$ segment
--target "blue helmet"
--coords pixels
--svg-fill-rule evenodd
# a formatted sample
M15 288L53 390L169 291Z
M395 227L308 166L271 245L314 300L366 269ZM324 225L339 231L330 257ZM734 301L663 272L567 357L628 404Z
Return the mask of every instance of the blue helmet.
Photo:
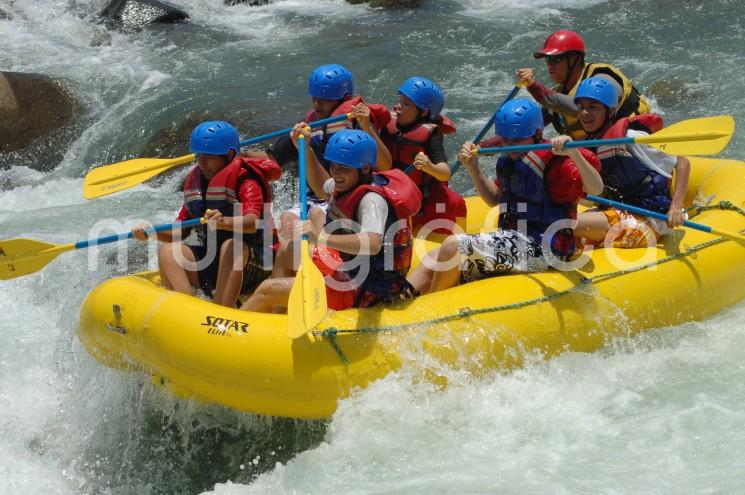
M410 100L420 109L425 110L429 110L429 114L432 119L436 118L440 113L444 105L444 95L440 88L431 80L421 77L416 76L408 79L400 86L398 93L405 96Z
M192 131L189 143L189 150L193 153L213 155L227 155L231 149L237 153L240 151L240 144L239 135L237 129L229 123L222 121L208 121L200 124Z
M495 128L496 134L504 138L511 139L516 139L533 137L538 129L543 129L543 115L540 106L531 99L523 98L517 98L504 103L500 108L495 119Z
M354 87L353 78L351 72L341 65L337 64L332 64L328 65L323 65L315 69L310 75L308 79L308 95L312 97L329 100L342 100L345 96L354 94Z
M334 133L328 142L324 155L324 159L337 164L352 168L361 169L366 165L370 165L374 167L377 161L377 145L374 139L366 133L360 130L347 130L338 131Z
M619 100L619 89L617 85L607 79L599 77L591 77L582 81L575 93L574 101L576 105L578 99L582 98L586 98L598 101L611 109L617 108Z

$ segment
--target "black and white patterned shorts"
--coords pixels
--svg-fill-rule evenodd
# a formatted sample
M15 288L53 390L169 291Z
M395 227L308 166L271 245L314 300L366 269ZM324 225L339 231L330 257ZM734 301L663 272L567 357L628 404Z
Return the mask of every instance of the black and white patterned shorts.
M540 246L527 236L517 231L501 229L490 233L456 235L461 259L460 271L461 275L460 283L465 283L508 273L515 272L520 273L544 271L548 269L548 263L542 258Z

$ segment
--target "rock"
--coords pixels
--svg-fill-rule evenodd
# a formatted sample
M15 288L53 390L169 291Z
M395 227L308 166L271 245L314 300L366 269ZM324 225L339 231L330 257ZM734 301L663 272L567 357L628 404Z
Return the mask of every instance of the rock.
M46 76L39 74L28 73L0 72L0 150L4 153L23 149L39 138L50 136L70 122L78 113L77 104L67 91L58 83Z
M92 36L89 44L91 47L104 46L111 46L112 37L110 32L104 28L99 26L95 26L92 31Z
M188 143L191 132L201 122L212 120L225 120L235 125L243 139L260 133L272 131L289 125L286 121L276 122L272 119L260 118L248 111L236 111L224 112L205 111L196 113L190 113L177 122L173 121L166 127L153 134L140 153L140 156L157 157L173 157L188 154Z
M708 95L705 86L696 80L695 76L689 77L685 75L673 75L653 82L650 86L646 93L650 96L654 98L661 107L674 107L683 103L693 103L704 102Z
M137 155L143 157L170 158L189 154L188 143L191 132L199 123L210 120L225 120L236 126L242 139L247 139L254 136L290 126L292 123L285 120L277 121L275 114L258 116L253 112L246 110L231 110L227 112L206 111L191 113L185 116L180 121L173 121L166 127L154 133ZM180 168L176 167L169 172L161 175L154 183L162 183L168 180L175 174L184 173ZM274 140L252 146L255 149L262 148Z
M12 15L0 9L0 20L11 20L13 19Z
M246 3L250 6L258 6L265 5L271 3L271 0L224 0L224 5L231 6L241 4L246 4Z
M189 20L188 14L174 6L158 0L112 0L100 13L112 27L119 27L130 30L138 30L149 24L156 23L171 23Z
M347 2L354 5L364 3L368 3L372 7L395 8L413 8L421 6L425 0L347 0Z

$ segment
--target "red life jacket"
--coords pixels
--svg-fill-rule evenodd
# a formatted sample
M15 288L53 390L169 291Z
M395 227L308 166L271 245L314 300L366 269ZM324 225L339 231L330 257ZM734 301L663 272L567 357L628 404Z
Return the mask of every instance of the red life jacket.
M230 217L234 216L234 204L238 202L238 194L242 183L246 180L254 180L261 186L265 204L272 203L272 194L269 182L279 179L281 172L280 166L275 162L270 160L236 157L233 161L213 176L205 189L202 180L202 175L198 166L194 167L187 176L184 188L184 198L185 206L192 218L198 218L204 215L207 209L216 209L221 211L224 216ZM274 230L273 217L264 213L272 209L263 208L260 220L263 227ZM262 238L261 231L252 234L244 234L245 242L261 244ZM197 226L197 233L201 243L206 241L206 226ZM233 232L218 231L218 239L223 235L232 236Z
M382 141L390 151L394 169L407 170L414 161L417 154L421 152L425 152L430 139L437 128L445 135L457 132L454 123L446 117L441 115L433 122L422 122L404 133L398 128L395 113L391 113L385 130L380 136ZM407 173L420 189L425 189L425 183L436 180L430 175L419 170L413 169Z
M411 264L413 236L410 217L420 210L422 195L412 180L401 171L395 170L374 172L371 183L358 185L354 190L341 194L334 192L329 202L327 213L327 223L336 220L355 220L358 205L364 195L371 191L380 195L389 203L389 214L386 224L386 230L381 251L371 258L371 267L370 276L375 276L384 271L406 275ZM393 249L393 261L386 260L386 254L390 257L391 246Z
M326 146L331 136L336 132L346 129L353 129L358 127L354 121L347 119L320 127L312 129L310 143L318 159L328 171L329 164L323 157L325 152ZM369 107L371 112L370 119L372 124L378 132L383 129L391 118L390 112L386 106L382 104L371 104L364 102L360 96L355 96L342 102L334 111L331 116L335 116L350 113L355 106L360 103L364 103ZM305 122L309 123L320 119L315 110L311 110L306 117Z
M599 146L595 149L601 164L601 174L605 186L604 195L608 198L663 213L667 213L671 202L670 179L651 169L634 157L625 144ZM646 114L619 119L603 134L602 139L625 138L629 129L642 130L649 133L658 132L663 126L663 118L656 114Z

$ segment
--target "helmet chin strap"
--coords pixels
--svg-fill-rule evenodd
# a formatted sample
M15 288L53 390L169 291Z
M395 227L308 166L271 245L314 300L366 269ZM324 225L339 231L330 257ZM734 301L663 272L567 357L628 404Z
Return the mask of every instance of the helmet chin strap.
M562 83L563 88L568 91L570 89L567 85L572 76L573 72L579 61L579 60L583 56L576 52L572 57L572 61L568 65L567 75Z

